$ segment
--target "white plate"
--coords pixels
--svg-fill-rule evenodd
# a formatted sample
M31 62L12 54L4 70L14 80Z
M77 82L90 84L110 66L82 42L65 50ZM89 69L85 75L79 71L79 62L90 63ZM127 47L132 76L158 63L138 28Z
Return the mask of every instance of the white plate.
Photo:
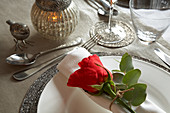
M37 113L109 113L111 112L101 107L94 102L78 88L75 88L67 87L67 78L63 75L59 73L57 73L57 75L51 79L49 83L47 84L40 97L37 110ZM153 102L162 109L167 112L169 112L170 110L170 97L169 99L170 93L169 89L170 85L170 74L161 68L145 61L134 59L133 58L133 63L135 68L137 68L141 70L142 74L140 78L140 82L143 82L147 84L147 98ZM119 65L117 61L113 60L116 59L120 61L121 56L104 56L100 58L105 67L109 69L109 70L118 69Z

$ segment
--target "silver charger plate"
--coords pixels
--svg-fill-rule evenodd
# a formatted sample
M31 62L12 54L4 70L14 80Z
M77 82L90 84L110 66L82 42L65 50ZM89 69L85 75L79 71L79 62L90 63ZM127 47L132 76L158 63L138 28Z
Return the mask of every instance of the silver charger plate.
M55 64L55 65L51 67L42 74L30 87L27 92L23 100L19 110L19 113L37 113L37 107L41 94L43 91L47 83L57 74L58 70L57 71L56 66L59 64ZM151 60L136 56L132 56L133 58L147 62L159 67L160 68L170 73L170 69L167 68ZM111 53L101 52L97 52L92 54L97 54L99 56L122 56L122 54L118 53Z

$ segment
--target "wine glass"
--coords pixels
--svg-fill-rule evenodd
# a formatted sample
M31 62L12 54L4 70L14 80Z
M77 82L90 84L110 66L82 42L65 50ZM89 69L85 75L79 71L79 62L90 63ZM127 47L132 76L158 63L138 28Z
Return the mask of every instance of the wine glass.
M170 25L170 1L168 0L144 0L140 1L136 0L130 0L129 5L130 6L131 18L133 23L134 29L135 27L136 34L141 43L147 45L152 44L152 43L157 41L160 38Z
M124 21L117 19L112 19L113 13L113 9L114 11L117 0L110 0L110 4L109 17L108 21L100 21L95 24L92 28L92 30L90 30L90 35L93 36L96 34L100 35L102 37L100 41L97 43L107 46L109 46L113 44L118 44L127 37L132 37L132 30L130 26ZM132 43L132 40L128 40L131 41Z

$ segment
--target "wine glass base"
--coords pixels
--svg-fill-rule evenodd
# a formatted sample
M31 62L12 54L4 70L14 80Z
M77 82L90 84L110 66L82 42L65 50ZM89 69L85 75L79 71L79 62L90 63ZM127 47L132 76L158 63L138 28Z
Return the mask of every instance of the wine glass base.
M144 44L145 45L149 45L156 42L157 41L146 41L139 39L140 43Z
M133 41L135 37L135 33L131 26L128 24L122 21L116 20L112 20L111 22L111 26L109 30L108 26L108 22L104 21L102 22L98 22L91 28L89 33L91 38L96 34L100 35L101 37L100 41L97 43L103 46L110 47L122 47L128 45L133 42Z

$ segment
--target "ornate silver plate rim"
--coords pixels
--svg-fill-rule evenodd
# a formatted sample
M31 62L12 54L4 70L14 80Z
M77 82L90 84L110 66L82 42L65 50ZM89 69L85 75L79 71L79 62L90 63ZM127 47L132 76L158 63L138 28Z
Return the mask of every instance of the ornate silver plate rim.
M38 102L42 92L46 85L53 77L54 76L57 74L58 70L57 71L56 66L59 64L56 64L54 65L47 70L32 84L25 95L25 96L21 104L19 111L19 113L37 113L37 108ZM167 68L162 65L159 64L151 60L137 56L131 56L135 59L147 62L159 67L160 68L161 68L169 73L170 73L170 69ZM92 54L96 54L100 56L121 56L124 54L116 53L112 53L100 52L96 52Z

